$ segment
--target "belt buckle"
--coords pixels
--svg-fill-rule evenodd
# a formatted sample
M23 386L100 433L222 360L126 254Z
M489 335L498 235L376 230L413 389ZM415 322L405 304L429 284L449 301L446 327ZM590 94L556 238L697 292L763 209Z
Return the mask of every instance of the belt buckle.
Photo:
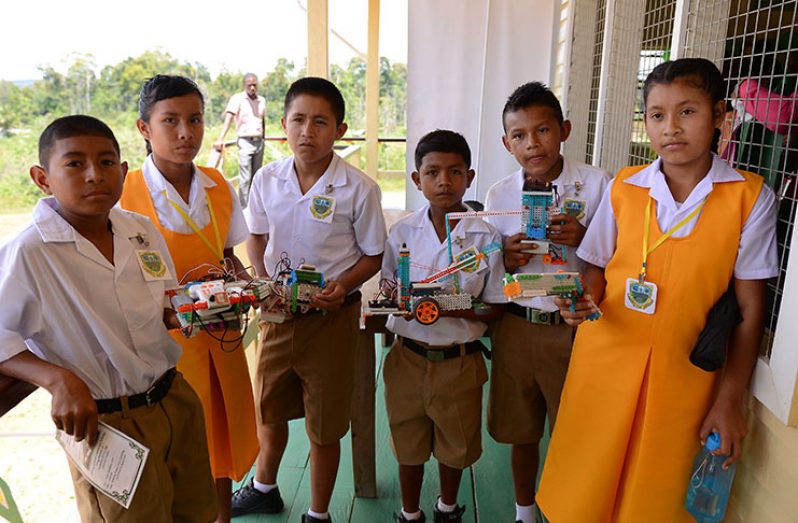
M558 311L547 311L531 308L527 308L527 321L534 324L549 325L549 326L559 324L559 318Z
M159 382L158 380L155 384L154 384L144 393L146 406L151 406L155 403L153 400L151 395L155 390Z
M152 406L155 402L152 397L152 395L165 379L167 379L167 375L165 374L155 381L147 391L145 391L144 396L147 407Z
M426 350L426 359L430 361L436 362L444 360L444 350Z

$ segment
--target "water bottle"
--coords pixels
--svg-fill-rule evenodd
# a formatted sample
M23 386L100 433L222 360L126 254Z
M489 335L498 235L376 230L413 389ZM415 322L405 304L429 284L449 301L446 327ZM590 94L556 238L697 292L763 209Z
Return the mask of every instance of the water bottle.
M724 519L733 479L735 472L735 463L725 470L721 467L727 456L714 455L710 454L721 447L720 434L712 433L707 439L704 447L696 457L690 480L685 507L698 523L719 523Z

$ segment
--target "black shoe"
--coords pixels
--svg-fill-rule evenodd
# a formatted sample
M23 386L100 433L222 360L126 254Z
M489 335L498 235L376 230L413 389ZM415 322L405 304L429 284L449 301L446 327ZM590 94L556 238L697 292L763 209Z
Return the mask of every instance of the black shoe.
M455 511L449 512L442 512L437 509L437 500L433 508L434 523L462 523L462 517L467 507L456 505Z
M306 513L302 515L301 522L304 523L332 523L332 519L328 518L327 520L323 520L313 517Z
M265 494L254 488L253 481L246 484L233 494L231 515L235 517L247 514L256 513L261 513L272 514L281 512L284 508L284 504L277 487Z
M393 514L394 523L426 523L426 518L425 514L422 509L420 518L415 520L409 520L404 517L401 511Z

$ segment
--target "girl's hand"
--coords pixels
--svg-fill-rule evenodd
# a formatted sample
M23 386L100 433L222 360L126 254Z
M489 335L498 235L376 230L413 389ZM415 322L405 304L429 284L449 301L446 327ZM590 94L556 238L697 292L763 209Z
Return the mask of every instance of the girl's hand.
M519 233L507 238L503 246L504 254L504 265L507 272L512 273L517 269L528 264L533 255L529 253L521 252L523 250L528 250L534 248L534 245L526 244L520 242L528 239L524 233Z
M566 214L559 214L551 217L551 224L548 229L548 237L554 242L558 244L574 247L579 246L587 230L574 216Z
M742 440L747 435L748 429L743 415L741 402L718 397L713 404L700 429L699 435L703 444L710 433L717 432L721 439L721 448L712 453L716 455L729 456L722 465L725 470L733 463L739 459L742 453Z
M62 380L50 390L52 394L51 417L56 427L69 435L73 435L78 442L87 439L89 446L93 446L96 442L98 427L98 415L96 403L92 398L88 388L84 382L73 373L65 370Z
M571 308L572 298L555 297L555 302L560 312L562 319L570 326L575 327L585 321L588 316L599 311L593 304L592 297L588 294L576 300L575 311L571 313Z
M335 281L328 281L322 291L311 298L311 302L316 308L327 310L336 310L340 309L344 302L346 295L346 291L342 285Z

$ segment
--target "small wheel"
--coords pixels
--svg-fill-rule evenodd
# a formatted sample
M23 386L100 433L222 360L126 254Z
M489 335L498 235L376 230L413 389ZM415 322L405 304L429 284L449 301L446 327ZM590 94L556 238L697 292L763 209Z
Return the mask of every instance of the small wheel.
M542 260L544 264L551 264L553 263L553 259L551 255L549 254L547 254L543 256L543 260Z
M433 298L424 298L415 303L413 314L418 322L424 325L430 325L436 322L439 316L440 309L438 304Z

